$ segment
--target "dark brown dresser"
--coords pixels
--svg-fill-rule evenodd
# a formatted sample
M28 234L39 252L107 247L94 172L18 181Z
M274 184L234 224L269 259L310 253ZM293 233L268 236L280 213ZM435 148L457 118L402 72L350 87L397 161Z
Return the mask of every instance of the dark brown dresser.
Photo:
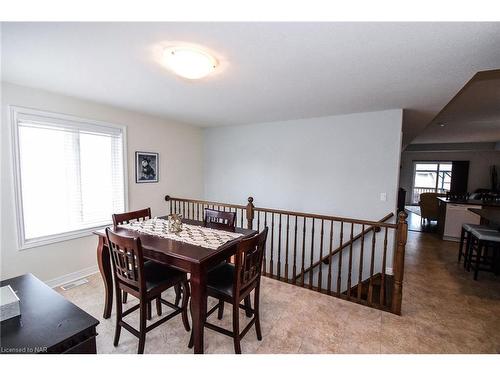
M4 354L63 353L81 354L85 353L96 354L96 327L99 321L67 300L48 286L31 274L28 274L2 281L1 286L10 285L20 299L20 307L21 315L20 319L15 318L2 322L0 332L0 352Z

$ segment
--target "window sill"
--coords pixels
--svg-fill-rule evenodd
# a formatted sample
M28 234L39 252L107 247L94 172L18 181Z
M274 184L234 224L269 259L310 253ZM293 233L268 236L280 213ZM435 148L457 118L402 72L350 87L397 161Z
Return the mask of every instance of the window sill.
M29 240L21 239L19 241L19 245L18 250L21 251L38 247L40 247L56 243L68 241L93 235L93 232L97 230L102 229L112 224L108 223L94 227L58 234L30 239Z

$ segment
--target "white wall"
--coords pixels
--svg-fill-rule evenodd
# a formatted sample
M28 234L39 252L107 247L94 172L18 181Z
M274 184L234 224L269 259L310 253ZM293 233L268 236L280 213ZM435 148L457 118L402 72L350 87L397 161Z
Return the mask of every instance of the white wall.
M50 111L118 124L127 126L129 209L136 209L151 206L153 216L166 212L164 194L201 198L203 194L203 174L202 155L203 134L201 129L190 125L180 124L122 109L7 83L2 83L1 166L1 197L2 201L1 222L1 279L29 272L46 281L96 265L96 238L91 236L21 251L17 249L11 145L11 134L8 119L8 105L15 105ZM160 182L155 184L136 184L134 173L134 152L139 151L151 151L160 153Z
M413 161L450 161L467 160L470 162L469 166L468 191L473 193L476 189L483 188L490 189L490 165L500 166L500 151L489 150L491 151L474 151L452 152L410 152L406 151L402 153L401 162L401 171L400 186L406 190L406 202L411 203L411 193L413 182Z
M386 111L257 124L244 126L211 128L205 130L205 195L207 199L244 204L249 194L254 197L256 206L294 210L376 220L395 210L397 195L401 142L402 110L390 110ZM380 201L380 193L387 193L387 201Z

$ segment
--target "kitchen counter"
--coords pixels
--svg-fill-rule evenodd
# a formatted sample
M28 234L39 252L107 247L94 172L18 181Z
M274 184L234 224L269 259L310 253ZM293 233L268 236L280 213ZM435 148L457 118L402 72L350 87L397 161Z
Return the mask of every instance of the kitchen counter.
M460 200L451 200L444 197L437 197L437 199L441 202L439 203L449 204L470 205L486 207L496 207L500 208L500 201L490 200L480 200L476 199Z
M495 226L500 226L500 209L496 208L489 208L481 209L469 208L469 211L473 212L475 214L479 215L483 220L488 222L490 225Z

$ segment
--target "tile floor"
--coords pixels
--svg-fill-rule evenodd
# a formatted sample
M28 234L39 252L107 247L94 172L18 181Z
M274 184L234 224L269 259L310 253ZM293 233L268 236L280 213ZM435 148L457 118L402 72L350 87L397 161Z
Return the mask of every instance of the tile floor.
M488 273L482 273L476 283L456 260L458 244L440 240L436 235L409 231L406 259L402 316L397 316L266 278L262 279L261 304L261 315L263 338L261 342L257 341L254 328L250 330L242 341L242 353L500 353L500 278ZM109 319L102 319L103 303L103 293L100 275L90 276L88 284L61 293L70 300L100 320L97 343L99 353L136 353L138 340L123 329L119 347L113 347L114 315ZM183 329L180 315L147 334L145 353L193 353L187 347L190 334ZM206 329L205 334L205 353L234 353L231 338ZM218 321L215 314L209 319L230 328L231 316L227 307L222 323ZM133 313L126 319L137 326L137 314ZM135 303L132 297L126 305Z

